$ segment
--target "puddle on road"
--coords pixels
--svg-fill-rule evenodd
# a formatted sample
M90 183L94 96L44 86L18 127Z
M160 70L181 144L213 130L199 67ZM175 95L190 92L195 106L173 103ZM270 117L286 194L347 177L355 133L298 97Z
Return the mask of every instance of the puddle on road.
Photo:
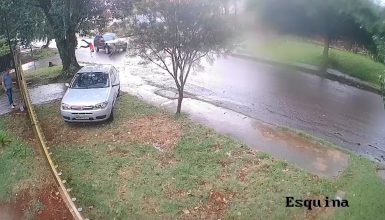
M319 176L334 177L338 176L348 166L349 158L347 154L335 149L323 146L319 144L306 139L290 132L280 131L271 126L232 111L230 111L202 102L190 99L186 99L184 103L184 110L190 114L191 118L200 122L216 130L217 132L231 136L247 144L256 150L266 152L270 154L274 157L294 164Z
M42 104L56 100L57 100L62 98L67 88L64 84L60 83L56 83L58 84L53 84L45 85L34 87L29 88L29 91L31 99L33 104ZM3 94L0 98L0 115L3 115L8 113L12 111L8 104L8 100L5 94ZM18 90L16 90L14 94L14 100L17 105L21 104L20 103L20 94Z
M33 104L40 104L48 102L62 98L67 88L66 88L64 84L60 83L56 83L58 84L52 84L29 88L29 90L31 98Z

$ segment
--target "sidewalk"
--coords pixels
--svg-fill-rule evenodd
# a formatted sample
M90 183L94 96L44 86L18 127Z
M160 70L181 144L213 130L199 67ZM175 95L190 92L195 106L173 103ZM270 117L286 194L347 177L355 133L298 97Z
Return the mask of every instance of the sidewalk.
M269 59L264 57L260 57L251 55L244 51L239 50L236 52L231 54L231 56L250 60L269 64L282 67L289 68L304 72L313 74L335 81L364 90L378 94L382 94L381 93L380 89L375 87L369 83L348 75L337 70L328 68L325 74L319 71L319 67L312 65L300 63L293 63L285 62Z
M0 115L3 115L8 113L12 111L12 110L17 111L19 108L19 106L16 107L18 108L12 109L11 108L9 104L7 95L5 93L0 96ZM15 104L17 104L17 106L20 102L20 95L19 91L14 91L14 93L13 95Z
M56 83L58 84L53 84L45 85L34 87L29 88L29 90L33 104L41 104L53 101L62 98L66 90L66 87L61 83ZM10 104L9 106L7 95L5 94L1 95L0 98L0 116L9 113L13 111L20 111L20 94L18 90L14 90L14 101L17 106L15 109L11 109Z

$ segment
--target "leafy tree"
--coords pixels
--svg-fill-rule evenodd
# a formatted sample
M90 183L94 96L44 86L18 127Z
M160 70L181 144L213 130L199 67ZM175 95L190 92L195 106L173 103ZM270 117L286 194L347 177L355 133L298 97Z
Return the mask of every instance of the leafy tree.
M0 38L0 56L2 56L8 54L9 54L9 46L6 39L2 38Z
M107 24L107 11L124 11L124 16L131 12L133 0L0 0L1 28L0 33L4 38L11 37L10 44L15 45L19 41L25 41L30 42L37 39L50 41L50 39L55 38L63 66L64 72L71 73L80 67L75 56L75 51L77 44L76 33L102 27ZM117 13L112 13L111 16L118 16Z
M30 42L38 37L41 32L40 24L44 22L41 11L35 8L30 8L28 1L24 0L0 0L0 5L1 25L0 34L3 38L8 40L8 46L15 46L18 41L23 41Z
M377 19L372 2L365 0L260 0L256 1L250 0L249 4L254 11L256 11L257 15L264 23L285 33L311 37L316 36L322 36L324 40L324 45L322 69L326 68L328 59L330 45L331 41L339 39L351 41L365 47L373 53L377 53L376 47L372 37L371 29L374 27L370 24Z
M108 11L117 11L117 7L121 7L122 11L129 13L131 9L131 0L33 0L35 6L42 9L46 19L53 31L53 35L56 41L59 52L63 65L63 71L71 73L72 72L80 67L76 58L75 53L77 42L76 33L83 31L85 32L96 27L100 28L106 24ZM113 16L117 14L113 13L110 15ZM116 2L121 4L115 4Z
M63 71L67 73L75 72L80 66L76 58L75 53L77 42L76 33L80 32L80 27L85 23L98 17L101 13L101 8L100 1L86 0L33 0L34 6L41 9L49 25L52 29L63 65Z
M138 55L143 58L154 63L169 74L173 79L176 85L179 95L178 99L177 114L181 113L181 108L185 85L192 68L198 65L203 57L211 57L216 53L220 53L225 51L227 47L227 40L230 36L231 30L229 23L218 1L202 0L181 0L177 1L169 0L147 0L136 5L136 12L135 21L133 27L133 36L130 43L133 54Z
M127 18L127 17L131 16L133 8L135 2L140 2L140 0L106 0L105 3L108 12L109 10L111 17L121 19Z

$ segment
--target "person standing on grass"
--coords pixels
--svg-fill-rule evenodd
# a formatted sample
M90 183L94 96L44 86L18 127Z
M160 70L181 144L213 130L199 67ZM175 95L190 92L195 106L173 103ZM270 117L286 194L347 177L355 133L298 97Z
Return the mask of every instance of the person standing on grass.
M13 84L12 77L10 73L10 69L8 68L6 68L6 70L2 76L2 84L5 91L8 97L8 100L10 105L12 109L16 107L15 106L13 100L13 93L12 88L13 90Z

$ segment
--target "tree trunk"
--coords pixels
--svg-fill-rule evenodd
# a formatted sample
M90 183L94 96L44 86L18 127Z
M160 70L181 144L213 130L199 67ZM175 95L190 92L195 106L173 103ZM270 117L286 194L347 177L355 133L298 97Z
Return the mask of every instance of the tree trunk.
M74 31L68 31L66 35L66 38L61 37L57 37L56 40L57 45L61 60L62 60L63 68L63 72L68 75L72 74L80 68L80 66L78 63L75 53L76 48L77 44L77 39Z
M49 47L49 45L52 39L51 38L47 38L46 44L44 45L43 46L44 49Z
M324 47L322 60L321 67L321 71L326 72L328 66L329 56L330 39L329 35L328 37L327 35L324 39Z
M179 96L178 98L178 102L176 114L179 115L181 112L182 102L184 97L183 92L183 88L179 88L181 89L178 89Z
M352 41L348 41L345 45L345 49L351 52L353 47L353 42Z

